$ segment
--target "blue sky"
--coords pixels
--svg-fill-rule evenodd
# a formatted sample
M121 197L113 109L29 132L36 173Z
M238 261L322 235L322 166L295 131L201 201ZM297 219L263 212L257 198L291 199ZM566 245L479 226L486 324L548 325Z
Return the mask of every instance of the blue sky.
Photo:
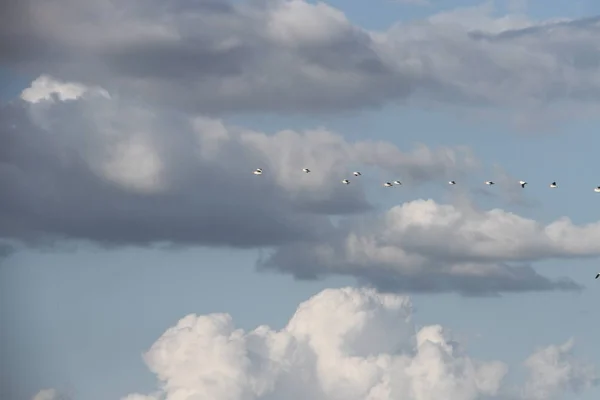
M0 264L0 307L1 359L3 374L1 384L15 400L28 400L45 387L68 392L74 400L118 399L132 392L149 393L156 389L156 378L142 361L142 354L170 327L187 314L231 313L236 325L247 330L263 324L281 330L301 303L324 289L358 284L352 276L333 275L318 281L296 280L287 273L255 271L259 248L243 249L197 246L167 250L128 246L106 249L80 245L74 248L54 247L46 251L25 246ZM464 184L474 189L495 176L494 165L501 167L512 179L529 181L522 198L529 204L514 204L501 197L482 196L471 190L471 197L481 209L501 208L547 225L566 215L575 225L600 221L599 199L592 189L600 184L596 169L599 121L589 116L567 111L561 121L536 131L514 125L506 118L479 117L467 107L457 114L456 108L442 107L427 109L389 103L375 110L290 115L274 110L245 112L237 110L224 113L223 121L271 135L284 128L299 131L321 127L339 134L349 142L371 139L389 142L408 152L416 142L433 147L467 145L484 165L470 172ZM597 256L584 259L566 256L562 259L536 262L533 267L543 276L553 279L566 276L584 287L583 292L551 291L504 293L498 297L467 297L452 293L410 293L416 309L414 318L417 325L439 324L452 330L473 358L505 361L511 368L510 383L523 381L519 364L538 348L575 338L575 355L600 366L600 350L595 344L600 325L593 315L600 296L594 276L600 269ZM440 12L482 3L471 1L433 1L428 8L383 1L333 1L326 3L343 11L351 22L367 29L384 30L395 22L418 20ZM390 194L375 185L367 193L380 211L421 198L434 198L438 203L452 202L451 190L434 180L422 186L406 186ZM590 17L600 12L600 3L556 1L551 3L533 0L526 3L525 15L534 20ZM17 65L0 70L0 99L8 101L30 85ZM600 390L597 386L579 395L568 393L559 398L597 400ZM378 180L394 179L389 171L376 174ZM97 83L105 86L112 81L102 74ZM559 191L547 188L551 181L559 182ZM505 13L504 2L497 2L499 14ZM75 82L83 73L73 73Z

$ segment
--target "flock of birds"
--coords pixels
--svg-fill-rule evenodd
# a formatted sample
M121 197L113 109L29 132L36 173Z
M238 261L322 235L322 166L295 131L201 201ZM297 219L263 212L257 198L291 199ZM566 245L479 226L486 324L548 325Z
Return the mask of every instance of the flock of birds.
M396 180L392 182L386 182L382 185L385 187L391 187L395 185L403 185L399 180ZM252 174L259 175L263 175L263 168L257 168ZM525 188L528 183L522 180L518 182L522 188ZM344 179L340 182L347 185L351 183L349 179ZM357 171L354 171L353 174L355 177L362 176L361 172ZM556 182L552 182L549 186L551 188L557 188L558 186ZM306 167L301 170L305 173L309 173L312 171ZM485 181L484 183L487 185L493 185L496 183L492 181ZM447 183L450 185L456 185L456 181L452 180ZM597 186L593 191L600 193L600 186Z
M391 187L395 185L403 185L399 180L396 180L392 182L386 182L382 185L385 187ZM263 168L258 168L253 171L253 174L258 175L263 175ZM525 188L528 183L522 180L518 182L522 188ZM362 175L360 171L354 171L353 174L356 178ZM344 179L340 182L347 185L351 183L349 179ZM556 182L552 182L549 186L551 188L557 188L558 186ZM301 170L305 173L309 173L312 171L306 167ZM492 181L485 181L484 183L491 186L496 183ZM593 189L595 192L600 193L600 185ZM452 180L447 183L450 185L456 185L456 181ZM595 276L595 280L596 279L600 278L600 272Z

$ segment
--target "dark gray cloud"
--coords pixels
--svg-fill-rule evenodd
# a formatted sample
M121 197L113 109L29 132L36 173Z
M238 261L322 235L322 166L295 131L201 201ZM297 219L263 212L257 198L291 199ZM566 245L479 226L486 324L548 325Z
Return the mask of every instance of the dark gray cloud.
M386 142L347 142L340 135L321 129L303 132L283 131L271 135L225 125L218 120L155 108L132 98L112 97L102 89L57 82L43 76L24 92L23 99L0 108L0 237L41 244L48 240L67 239L89 240L106 245L141 245L160 242L189 245L252 247L281 245L285 243L316 240L334 229L327 216L360 213L371 209L360 179L347 186L341 183L357 165L367 164L416 180L439 179L438 174L463 174L476 163L466 149L417 147L412 153L405 153ZM264 168L264 176L254 176L251 172L258 167ZM301 171L308 166L313 172L307 175Z
M161 104L204 113L221 113L241 111L298 112L318 113L379 106L388 102L411 98L418 104L432 103L483 105L500 105L520 110L553 102L597 102L600 84L595 72L598 61L595 49L600 33L597 19L536 23L520 18L492 19L490 9L484 7L438 15L422 21L399 24L384 32L370 32L350 23L340 11L323 4L315 5L300 1L178 1L168 3L136 0L85 2L70 0L25 0L6 3L0 26L1 56L11 66L34 74L49 73L60 78L101 85L114 92L134 93Z

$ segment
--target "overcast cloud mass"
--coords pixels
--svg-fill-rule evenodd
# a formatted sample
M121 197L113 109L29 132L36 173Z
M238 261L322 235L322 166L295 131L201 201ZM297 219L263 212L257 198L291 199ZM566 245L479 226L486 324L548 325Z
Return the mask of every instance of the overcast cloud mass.
M100 85L113 92L134 93L161 105L205 113L224 113L234 111L299 112L327 112L380 106L388 102L410 100L421 104L470 104L533 109L554 103L596 106L600 90L599 59L597 49L599 27L598 18L574 20L532 21L522 15L494 16L491 2L478 7L437 14L422 21L399 23L382 32L369 31L351 23L342 12L323 3L311 4L304 1L264 0L237 2L213 0L160 2L135 0L82 2L75 0L24 0L17 2L4 2L0 22L0 57L13 67L37 76L46 73L62 79Z
M259 266L289 272L302 279L327 274L348 274L387 290L450 291L473 294L536 290L577 290L581 288L570 280L551 281L535 272L527 263L545 259L600 255L599 225L575 226L563 219L546 227L499 210L486 213L425 200L404 204L372 219L352 218L335 227L327 216L358 214L372 209L359 179L348 186L335 184L359 167L373 166L413 183L463 176L480 164L466 147L401 150L391 143L366 141L349 143L340 134L321 128L303 132L283 131L271 135L233 126L207 115L240 110L330 110L374 105L413 94L435 101L447 99L506 103L516 98L544 101L563 96L568 87L570 100L592 100L597 77L588 51L596 28L595 20L535 23L519 18L492 19L485 8L435 15L426 21L398 25L385 32L368 32L350 24L341 12L323 4L313 5L300 1L267 1L236 4L215 1L175 2L153 8L139 1L82 3L64 0L28 1L10 5L0 32L14 45L3 45L2 52L15 68L42 74L20 98L1 108L0 193L0 236L42 246L61 239L82 239L105 245L142 245L161 242L183 245L254 247L275 246L274 254L260 261ZM259 166L267 172L259 179L248 172ZM303 175L298 172L307 165L320 174ZM65 28L78 28L75 36Z

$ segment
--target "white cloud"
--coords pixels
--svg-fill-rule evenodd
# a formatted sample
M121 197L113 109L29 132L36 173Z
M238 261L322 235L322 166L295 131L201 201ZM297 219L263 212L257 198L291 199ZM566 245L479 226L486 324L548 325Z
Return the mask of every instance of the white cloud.
M570 340L561 345L553 345L539 350L531 356L525 361L525 365L528 369L530 373L530 378L523 390L523 397L527 399L544 400L561 399L560 392L568 390L578 393L600 382L595 368L588 364L578 361L571 353L574 344L573 340Z
M439 204L432 200L415 200L392 208L378 217L367 220L363 218L350 219L325 241L318 243L293 243L279 247L272 256L261 262L261 267L280 269L299 276L338 274L351 275L388 290L455 291L473 294L482 294L514 291L559 289L574 290L580 287L570 280L550 281L523 264L543 260L600 256L600 222L576 225L565 217L546 225L500 209L482 211L466 204L459 205Z
M23 90L21 94L21 99L31 103L37 103L43 100L52 100L53 96L57 96L59 100L64 101L77 99L87 92L92 91L102 95L108 97L108 92L100 88L90 88L82 84L73 82L63 82L55 79L48 75L42 75L32 82L31 86Z
M444 328L438 325L426 326L417 330L412 322L411 300L407 297L380 293L370 289L327 289L300 305L286 327L278 331L262 325L249 333L237 328L228 314L188 315L166 331L152 346L144 357L149 368L160 379L162 392L147 397L140 394L132 394L123 399L130 400L209 398L213 400L305 400L438 400L442 398L457 400L496 399L513 399L518 391L502 382L508 371L508 366L499 361L481 361L469 356ZM570 388L567 382L579 382L582 388L594 384L597 375L593 367L575 359L569 353L571 342L561 346L550 346L532 355L526 363L532 375L518 399L536 400L541 392L547 400L555 396L562 398Z
M537 112L553 104L564 110L566 103L596 110L600 80L597 52L598 24L596 19L534 21L521 14L495 15L492 1L479 6L434 15L424 20L400 23L383 32L373 32L352 24L341 11L323 3L312 4L301 0L276 0L264 2L178 1L167 7L156 1L145 2L83 3L72 0L24 0L6 10L0 29L3 45L0 52L16 68L51 74L65 80L78 80L173 107L204 113L223 113L239 111L323 112L371 107L409 98L417 104L474 105L497 105L519 111L531 110Z

